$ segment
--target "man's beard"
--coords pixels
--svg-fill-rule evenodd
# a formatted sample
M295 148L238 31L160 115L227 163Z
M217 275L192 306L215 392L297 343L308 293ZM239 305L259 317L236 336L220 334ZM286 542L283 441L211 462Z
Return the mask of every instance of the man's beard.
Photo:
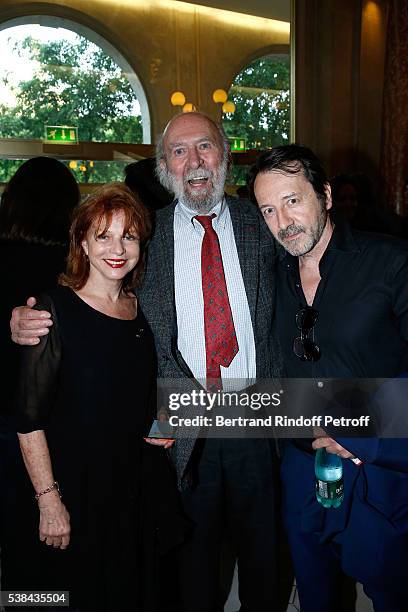
M172 175L164 164L158 163L157 168L157 175L163 187L174 194L176 199L181 200L185 206L198 213L205 214L211 211L223 197L228 168L228 156L224 155L217 172L205 168L201 168L190 170L181 180ZM200 178L208 178L208 187L200 193L194 194L188 190L188 181Z
M286 229L279 230L276 236L277 241L292 255L297 257L302 256L308 253L314 248L321 238L328 216L327 211L323 205L314 226L307 228L305 226L292 224ZM299 237L289 242L285 241L285 239L300 232Z

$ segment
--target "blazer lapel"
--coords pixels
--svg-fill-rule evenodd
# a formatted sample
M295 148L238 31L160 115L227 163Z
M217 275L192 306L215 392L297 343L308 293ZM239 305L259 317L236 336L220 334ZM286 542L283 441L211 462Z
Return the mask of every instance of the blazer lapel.
M170 332L171 338L171 351L180 368L187 377L193 378L193 375L183 358L177 346L177 316L175 304L175 281L174 258L174 214L176 203L175 201L171 206L164 209L156 229L159 241L161 257L160 257L163 267L160 277L162 283L158 290L158 297L161 301L163 317L166 316L171 328Z
M230 198L227 195L226 199L230 212L238 254L243 279L251 316L252 323L255 331L256 310L259 280L259 247L260 241L259 230L259 226L254 217L246 213L245 208L240 206L240 201Z
M174 218L175 202L173 204L163 209L157 223L156 229L160 252L160 257L159 261L162 266L160 277L162 281L161 287L158 287L157 296L162 304L163 312L170 317L169 320L175 319L175 304L174 257Z

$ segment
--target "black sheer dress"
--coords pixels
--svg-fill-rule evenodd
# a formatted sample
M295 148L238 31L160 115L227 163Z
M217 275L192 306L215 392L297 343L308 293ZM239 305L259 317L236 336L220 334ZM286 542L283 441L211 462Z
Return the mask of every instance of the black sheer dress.
M23 434L43 428L47 439L55 479L59 482L63 499L71 518L71 541L67 550L52 549L38 539L38 510L33 498L33 489L27 478L27 486L21 488L16 521L10 527L7 538L11 538L16 555L3 570L3 589L58 589L70 591L71 606L82 611L141 610L141 585L144 579L140 555L140 511L144 488L142 475L148 444L143 440L154 417L156 364L153 337L140 308L135 320L122 320L105 315L89 306L69 288L60 286L40 298L37 308L51 311L54 323L48 335L35 347L23 347L17 406L18 431ZM154 449L164 456L162 449Z
M14 540L10 539L10 524L18 519L19 502L16 494L21 488L21 480L26 481L26 470L22 459L15 428L11 419L13 401L17 381L19 357L19 347L12 342L9 325L12 309L16 306L25 304L27 297L36 295L56 285L58 276L65 268L66 249L62 246L38 244L28 240L14 240L2 238L0 242L0 273L2 280L2 287L0 317L0 360L1 364L0 383L0 548L1 586L4 590L4 574L13 557ZM32 505L32 498L30 498L30 508Z

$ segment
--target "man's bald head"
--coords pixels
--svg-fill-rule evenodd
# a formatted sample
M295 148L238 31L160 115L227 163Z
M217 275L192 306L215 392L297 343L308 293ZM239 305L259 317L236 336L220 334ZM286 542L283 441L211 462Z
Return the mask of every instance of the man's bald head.
M229 154L229 144L228 139L221 125L218 124L212 119L203 113L196 111L195 112L185 113L180 113L171 118L165 127L162 133L157 140L156 149L156 157L158 161L165 157L164 144L167 135L172 133L172 129L177 129L179 125L186 125L184 124L195 125L199 129L201 129L204 123L216 134L223 149L225 151Z

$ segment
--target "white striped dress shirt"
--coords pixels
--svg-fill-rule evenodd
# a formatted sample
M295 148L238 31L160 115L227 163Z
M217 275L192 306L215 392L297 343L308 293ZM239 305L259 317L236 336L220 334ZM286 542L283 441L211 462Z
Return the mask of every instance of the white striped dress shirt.
M178 333L178 349L197 380L206 381L206 358L201 265L201 248L205 228L193 217L199 213L190 210L180 200L176 205L174 217L174 252L175 298ZM255 344L250 312L238 256L230 213L225 199L210 211L217 215L213 220L213 227L218 235L229 299L238 343L239 351L227 369L221 366L221 375L223 380L233 378L242 381L239 386L243 387L251 383L256 377L256 361Z

